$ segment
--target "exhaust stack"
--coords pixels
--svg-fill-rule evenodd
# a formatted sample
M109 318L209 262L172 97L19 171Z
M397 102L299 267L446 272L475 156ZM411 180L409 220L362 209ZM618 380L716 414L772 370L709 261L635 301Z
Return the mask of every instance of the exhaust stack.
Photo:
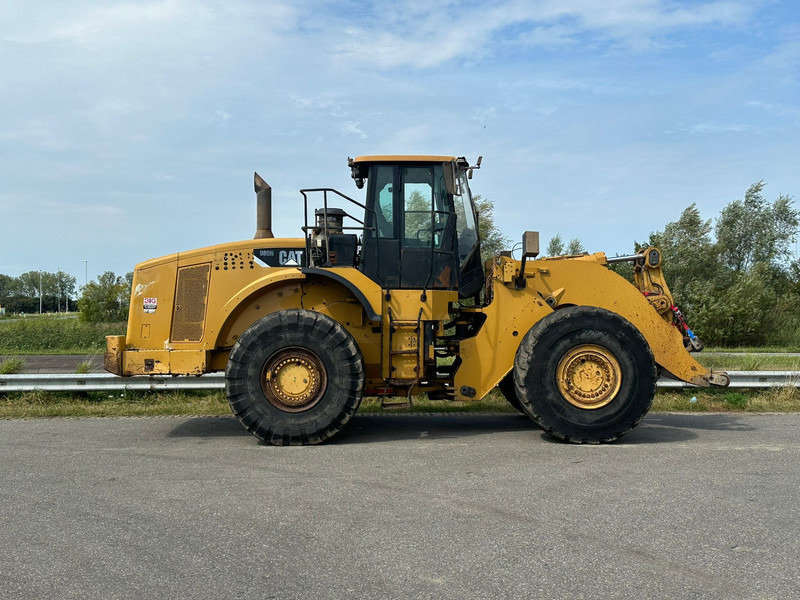
M271 188L256 172L254 175L254 186L257 198L257 230L253 239L274 238L271 228L272 226L272 201Z

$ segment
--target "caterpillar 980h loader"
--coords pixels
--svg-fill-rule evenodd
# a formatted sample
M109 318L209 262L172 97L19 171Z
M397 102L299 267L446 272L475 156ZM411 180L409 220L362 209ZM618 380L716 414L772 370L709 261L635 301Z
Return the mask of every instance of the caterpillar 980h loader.
M660 372L699 386L726 386L727 375L707 371L686 350L700 344L677 311L662 273L660 252L652 247L632 256L610 259L602 253L538 259L538 232L524 233L521 261L504 252L482 265L476 215L468 183L474 169L465 159L446 156L364 156L348 160L357 188L367 188L364 203L328 188L301 190L305 205L304 237L276 239L271 232L271 188L256 174L258 228L255 238L167 256L139 264L135 270L126 336L109 336L105 368L120 375L193 374L225 370L226 392L233 412L252 434L272 444L315 444L339 432L358 409L363 395L409 400L420 392L437 399L478 400L498 386L509 402L553 436L575 443L610 442L632 429L649 410ZM615 259L633 262L634 285L607 267ZM310 200L318 205L309 223Z

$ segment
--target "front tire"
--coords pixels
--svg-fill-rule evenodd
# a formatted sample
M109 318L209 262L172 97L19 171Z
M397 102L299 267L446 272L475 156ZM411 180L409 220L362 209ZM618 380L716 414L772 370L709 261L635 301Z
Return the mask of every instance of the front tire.
M558 310L535 324L524 337L515 358L514 379L517 396L524 412L552 436L572 443L597 443L613 441L629 431L638 424L651 407L657 375L652 353L645 339L635 326L619 315L602 308L575 306Z
M360 406L364 383L363 359L354 339L340 323L325 315L306 310L292 309L271 314L259 320L243 333L231 352L226 371L226 393L233 412L247 430L260 439L275 445L300 445L321 443L341 430Z
M503 396L511 406L523 414L526 414L517 396L513 375L513 371L505 377L501 381L497 386Z

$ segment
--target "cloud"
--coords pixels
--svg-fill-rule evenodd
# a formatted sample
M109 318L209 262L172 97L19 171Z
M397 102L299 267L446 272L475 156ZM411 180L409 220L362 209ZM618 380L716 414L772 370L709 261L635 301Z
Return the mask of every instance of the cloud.
M741 124L722 124L710 122L700 122L692 124L681 126L673 130L666 131L666 135L674 135L679 137L686 136L694 137L744 133L752 130L752 126Z
M656 0L612 0L604 2L593 0L509 0L488 6L481 4L475 7L454 9L448 6L433 5L425 12L415 3L416 10L406 12L393 6L391 11L382 3L373 6L373 11L391 16L386 21L374 19L346 29L345 34L349 39L336 47L339 52L351 59L368 56L371 62L382 68L405 66L431 68L457 58L467 60L475 56L487 57L493 42L503 47L557 47L573 45L587 37L640 47L653 47L657 45L654 37L674 31L695 28L739 25L745 23L755 9L752 3L735 0L686 4Z
M1 38L6 41L23 44L40 44L54 41L65 40L80 43L85 43L117 33L121 30L127 31L130 36L135 29L171 22L187 12L190 7L177 0L166 0L161 2L123 3L110 6L98 6L94 3L78 4L63 3L60 8L54 11L29 9L32 14L40 13L31 19L19 21L17 31L12 34L5 33ZM41 13L56 16L48 21Z
M351 134L355 135L361 139L365 139L369 136L360 128L360 123L352 121L348 121L343 123L342 123L340 128L343 133L347 134Z

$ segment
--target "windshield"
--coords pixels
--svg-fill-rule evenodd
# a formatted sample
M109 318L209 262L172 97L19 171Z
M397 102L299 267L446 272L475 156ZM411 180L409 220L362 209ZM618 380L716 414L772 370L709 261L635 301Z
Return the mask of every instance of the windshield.
M467 181L466 171L460 169L456 182L456 195L454 195L454 201L456 217L456 230L458 241L458 251L460 266L462 266L478 242L478 236L476 220L471 195Z

